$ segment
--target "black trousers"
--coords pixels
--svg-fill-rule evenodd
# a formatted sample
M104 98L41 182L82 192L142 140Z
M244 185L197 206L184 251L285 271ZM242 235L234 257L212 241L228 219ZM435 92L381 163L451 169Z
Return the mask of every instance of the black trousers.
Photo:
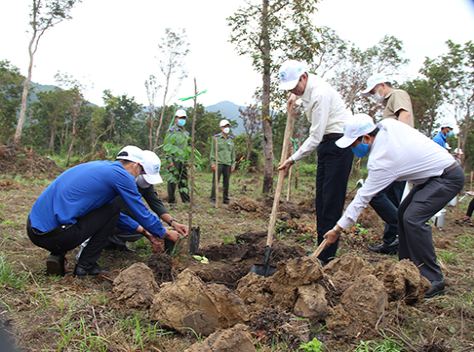
M466 214L467 216L471 217L474 211L474 197L470 202L468 206L468 208Z
M27 233L30 239L35 245L48 250L55 255L65 255L67 251L72 250L90 237L89 243L83 251L79 259L78 264L87 269L95 265L102 251L109 243L108 236L114 231L119 217L119 208L115 203L110 203L101 207L78 219L76 223L72 225L64 225L46 233L42 233L31 227L30 221L28 218L27 227Z
M316 220L319 245L323 241L323 237L325 233L334 227L342 215L343 211L348 180L352 166L353 154L350 147L343 149L336 146L335 141L340 137L321 142L317 150L318 159L317 164L316 187L316 197L315 201L316 209ZM339 240L325 249L318 258L325 263L334 258L338 247Z
M464 184L464 172L458 164L454 169L449 169L440 176L431 178L423 184L414 187L401 204L398 211L399 225L399 259L410 259L419 269L421 274L431 282L443 280L443 275L437 262L432 237L432 231L431 226L428 222L430 218L443 208L462 188Z
M228 200L229 202L229 187L231 171L231 167L230 165L218 164L218 182L220 182L221 176L222 174L223 180L223 200L227 202ZM215 172L213 172L212 187L211 196L211 200L215 201L216 197L215 186Z
M168 182L167 186L168 200L169 203L176 203L175 193L176 191L176 186L178 186L178 191L180 195L181 199L183 203L191 201L190 200L188 186L188 181L187 168L185 164L180 162L174 162L174 166L175 170L173 170L173 175L177 178L176 182Z
M398 210L406 183L405 181L396 181L372 198L370 204L376 212L385 223L385 226L383 236L383 240L384 244L389 245L398 238Z

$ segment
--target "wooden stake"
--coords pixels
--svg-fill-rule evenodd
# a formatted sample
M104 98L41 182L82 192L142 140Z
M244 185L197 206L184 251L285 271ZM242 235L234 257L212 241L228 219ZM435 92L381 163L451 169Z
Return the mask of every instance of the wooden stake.
M189 208L188 219L188 226L190 232L192 229L193 212L194 200L194 183L195 179L194 170L195 141L195 127L197 116L197 96L198 92L197 91L197 87L196 78L194 78L194 83L195 93L194 98L193 117L192 121L191 142L191 153L189 163L189 171L190 169L188 184L188 188L190 196Z

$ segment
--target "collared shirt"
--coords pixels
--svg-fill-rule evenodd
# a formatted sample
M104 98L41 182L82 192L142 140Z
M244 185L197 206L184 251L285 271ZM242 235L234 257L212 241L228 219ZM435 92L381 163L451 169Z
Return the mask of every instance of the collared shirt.
M409 181L415 184L425 183L428 178L440 176L446 168L456 163L453 157L437 144L415 129L401 122L391 119L384 119L378 124L379 130L370 149L368 160L368 176L365 183L358 191L354 199L349 205L337 224L343 228L347 228L355 223L360 213L369 203L374 196L395 181Z
M217 139L218 156L217 154L218 160L218 164L228 165L235 166L235 151L234 136L229 134L226 138L223 133L219 133L214 135L211 141L210 160L213 165L215 162L215 144Z
M384 100L385 107L383 113L383 118L393 118L398 120L401 110L407 111L411 116L411 120L409 121L409 125L414 128L414 118L412 105L410 97L406 91L398 89L392 89L389 93Z
M292 160L297 161L308 155L316 149L320 143L324 135L332 133L343 133L344 125L346 119L352 117L352 115L345 105L339 93L333 87L323 80L312 74L308 74L308 81L304 92L301 97L306 116L311 125L308 137L300 147L291 157Z
M163 237L166 232L159 219L146 208L138 191L135 179L123 166L119 161L114 162L106 161L93 161L72 167L64 172L46 188L35 202L29 215L32 227L42 232L49 232L62 225L76 224L77 219L111 202L117 196L121 196L124 201L137 221L121 213L117 226L126 231L135 231L140 224L155 236Z
M440 130L435 136L433 139L433 141L440 145L442 147L446 149L446 137Z

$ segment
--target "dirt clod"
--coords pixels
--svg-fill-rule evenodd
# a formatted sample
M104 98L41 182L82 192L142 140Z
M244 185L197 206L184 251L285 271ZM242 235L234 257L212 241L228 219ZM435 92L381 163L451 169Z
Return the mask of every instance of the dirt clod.
M383 282L388 294L389 301L404 300L407 304L412 304L423 299L423 294L429 286L429 282L421 275L417 267L410 260L404 260L395 262L390 260L386 260L377 264L375 270L375 275Z
M374 275L369 274L357 278L355 282L344 292L341 298L341 305L332 311L327 321L327 327L337 335L344 335L350 337L358 336L366 331L374 329L376 324L384 312L388 304L388 297L383 283L377 279Z
M325 297L326 291L321 285L317 284L302 286L298 288L298 297L294 307L294 313L298 316L315 320L322 320L327 316L328 312L328 303Z
M178 275L175 281L162 284L160 288L159 293L155 295L151 309L151 318L160 322L164 325L183 333L192 329L198 334L207 336L219 328L228 328L237 323L248 321L248 315L247 310L240 298L223 285L215 284L206 284L190 270L186 269Z
M223 352L256 352L248 326L241 324L237 324L231 328L223 330L219 330L213 333L202 342L197 342L184 351L186 352L212 352L216 351Z
M116 302L129 308L148 308L152 302L154 294L159 289L154 277L152 270L143 263L135 263L128 268L122 271L115 279L113 283L113 293Z

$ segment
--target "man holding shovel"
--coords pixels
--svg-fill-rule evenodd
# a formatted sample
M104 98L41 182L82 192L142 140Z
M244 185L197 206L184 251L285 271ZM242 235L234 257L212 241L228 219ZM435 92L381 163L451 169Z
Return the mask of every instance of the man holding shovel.
M357 114L354 118L346 122L344 134L336 143L339 148L353 151L359 158L368 155L368 178L335 226L324 235L328 243L334 243L339 239L341 231L350 227L375 195L395 181L410 181L414 186L398 208L399 242L399 259L410 259L419 269L421 274L431 282L431 287L425 294L426 299L444 293L444 278L436 259L432 238L431 226L427 221L440 210L462 189L464 182L464 172L455 159L440 146L410 126L394 119L384 119L376 127L371 117L365 114Z
M288 111L294 110L296 99L301 98L306 117L311 124L309 136L293 155L291 156L279 166L279 170L288 169L297 161L317 150L316 205L318 243L322 243L324 234L334 226L342 213L343 209L348 179L352 165L353 155L350 150L340 149L335 145L335 141L343 135L343 127L346 120L352 117L351 113L347 110L339 93L325 81L314 75L309 73L304 63L293 60L289 60L282 64L279 72L280 88L292 92L288 100ZM324 264L335 257L337 249L337 240L320 254L319 258Z
M230 174L235 171L235 153L234 136L230 134L230 123L227 119L220 120L219 126L222 132L213 136L211 146L210 157L211 165L211 169L213 172L213 176L211 196L211 201L216 202L216 185L219 181L222 174L223 177L223 204L229 204L229 188ZM217 169L217 180L215 176L216 169ZM217 161L216 158L216 153L217 155Z

